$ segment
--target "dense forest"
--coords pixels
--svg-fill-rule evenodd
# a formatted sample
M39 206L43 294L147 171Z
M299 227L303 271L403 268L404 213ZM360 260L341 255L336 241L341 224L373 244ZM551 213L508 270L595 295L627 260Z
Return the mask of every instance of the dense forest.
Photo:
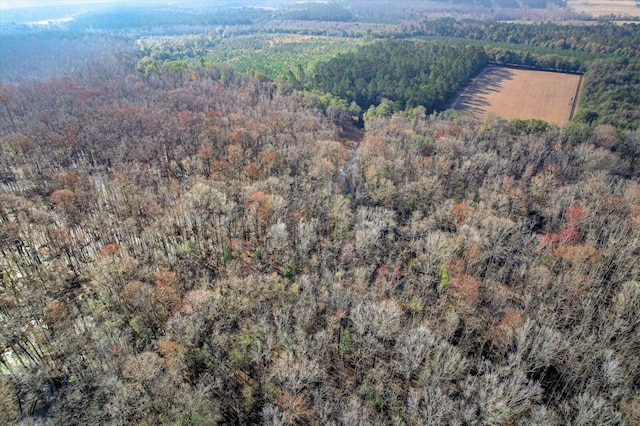
M27 30L5 33L0 32L0 55L2 59L0 69L0 82L9 83L15 83L26 80L41 79L45 80L57 76L71 74L88 74L94 67L121 67L125 61L129 61L137 55L138 50L133 40L129 37L112 34L102 34L54 29L47 30L31 28Z
M496 119L478 132L474 124L453 113L426 116L419 110L369 119L355 157L335 126L317 110L304 107L294 97L278 94L273 85L225 68L208 67L174 72L166 67L151 75L131 74L93 80L91 87L68 79L2 87L0 228L2 272L2 423L29 416L44 424L206 424L219 423L474 424L632 424L639 420L639 245L640 191L637 158L640 142L637 132L619 133L607 126L557 128L531 133ZM620 155L620 147L634 147L636 156Z
M636 25L530 25L422 18L427 3L439 14L459 10L472 14L509 1L353 1L311 5L272 0L266 8L248 8L245 1L229 1L224 13L179 4L168 13L148 6L140 13L129 7L114 20L112 7L81 15L70 24L10 24L0 27L0 342L0 424L41 425L385 424L520 425L640 425L640 88ZM489 63L584 72L583 92L574 122L560 128L540 120L490 118L481 123L465 113L445 109L448 99ZM523 8L544 6L535 0L516 3Z
M303 2L293 6L282 14L283 18L295 20L311 20L327 22L328 21L354 21L354 14L349 10L342 7L337 3L333 2L321 3L305 3Z
M373 105L379 105L383 98L398 103L397 109L412 108L421 105L429 111L442 110L451 96L463 87L489 63L487 57L481 48L461 46L430 44L417 42L390 40L365 46L356 51L339 55L316 66L314 74L310 79L311 87L343 98L349 102L355 101L361 108L366 109Z
M597 25L567 25L547 23L533 24L476 21L472 20L457 20L449 18L434 20L425 20L417 24L405 25L404 29L408 34L447 37L455 37L494 42L504 42L565 50L575 50L593 53L608 53L626 56L636 56L640 54L640 47L637 42L640 37L640 25L630 23L619 25L611 23L601 23Z
M614 60L602 60L594 61L585 75L585 83L580 113L577 119L581 121L614 124L617 128L638 129L640 121L640 56L631 58L618 58Z

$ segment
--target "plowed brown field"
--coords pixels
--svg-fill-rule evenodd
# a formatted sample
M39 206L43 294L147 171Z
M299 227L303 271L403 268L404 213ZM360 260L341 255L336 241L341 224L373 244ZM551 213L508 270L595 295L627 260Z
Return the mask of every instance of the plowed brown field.
M484 121L490 116L498 116L507 119L517 118L522 119L539 119L561 125L566 124L571 118L573 108L581 78L579 75L540 71L525 70L494 66L489 66L465 88L451 106L456 109L470 111L478 118Z
M611 15L623 17L625 16L640 17L640 7L638 7L635 0L569 0L566 5L571 9L587 14L598 17Z

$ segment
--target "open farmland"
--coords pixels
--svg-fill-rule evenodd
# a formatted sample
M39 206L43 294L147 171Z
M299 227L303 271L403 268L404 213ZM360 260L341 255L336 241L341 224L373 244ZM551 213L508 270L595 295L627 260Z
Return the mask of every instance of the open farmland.
M569 0L567 3L568 7L576 11L597 17L613 15L618 16L640 17L640 10L635 0Z
M510 119L539 119L560 125L565 124L571 119L574 103L580 82L580 75L517 69L503 67L489 66L465 88L454 102L452 107L459 110L471 111L476 117L483 120L492 115Z

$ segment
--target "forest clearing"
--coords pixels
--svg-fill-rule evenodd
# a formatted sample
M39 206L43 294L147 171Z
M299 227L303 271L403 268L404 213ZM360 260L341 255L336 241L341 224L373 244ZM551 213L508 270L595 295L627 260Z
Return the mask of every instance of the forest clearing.
M570 9L597 17L603 16L614 15L640 17L640 10L635 1L631 0L570 0L566 3Z
M561 125L565 124L571 119L572 111L581 77L579 75L553 72L527 70L493 66L486 69L468 85L454 102L453 107L459 110L471 111L478 119L485 120L490 116L497 116L509 119L539 119Z

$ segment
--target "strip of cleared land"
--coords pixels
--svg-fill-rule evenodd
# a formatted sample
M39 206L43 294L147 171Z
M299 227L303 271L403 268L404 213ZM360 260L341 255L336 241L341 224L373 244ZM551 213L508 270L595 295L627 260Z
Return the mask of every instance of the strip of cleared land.
M568 0L567 4L569 8L579 12L591 15L596 17L613 15L618 16L640 17L640 10L635 0Z
M540 119L554 124L564 125L571 119L572 111L578 92L581 76L569 74L508 68L504 67L489 66L463 90L455 101L452 107L459 110L471 111L478 119L485 120L490 116L498 116L507 119Z

